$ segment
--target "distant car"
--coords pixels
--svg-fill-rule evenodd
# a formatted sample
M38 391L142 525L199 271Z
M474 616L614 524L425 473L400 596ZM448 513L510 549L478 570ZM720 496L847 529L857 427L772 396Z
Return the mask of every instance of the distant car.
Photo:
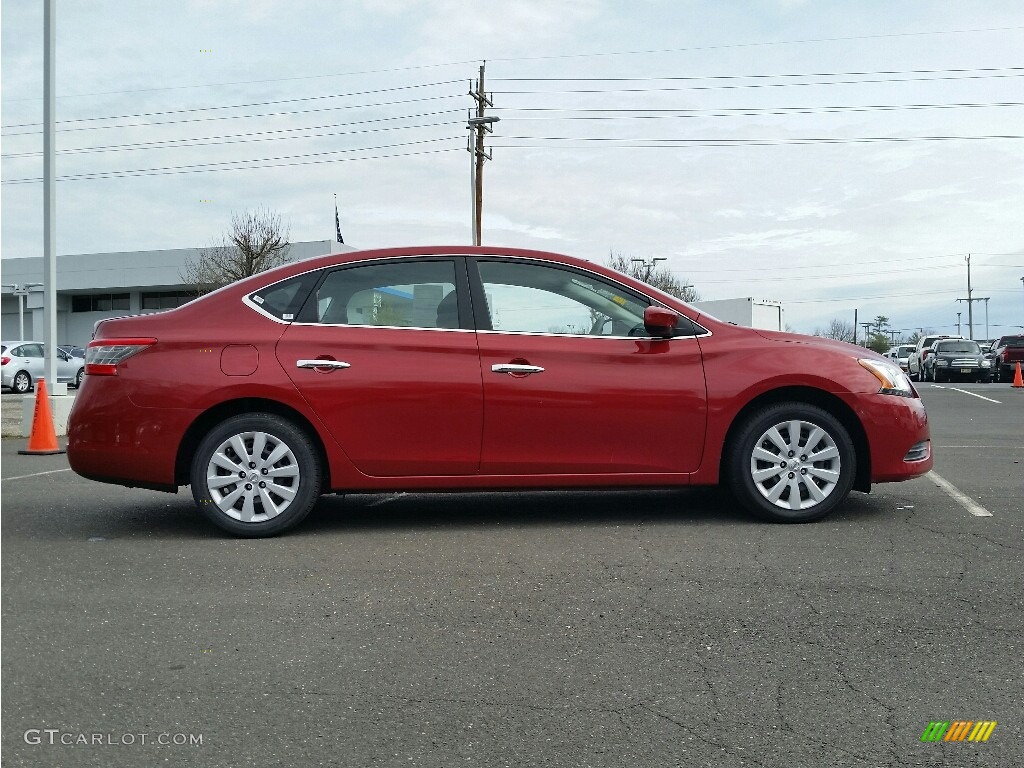
M987 382L991 380L991 363L985 356L977 342L961 339L957 340L939 340L932 345L931 352L925 359L925 371L926 379L936 382L958 379Z
M34 382L44 376L45 360L45 346L42 342L28 341L4 341L0 355L0 365L2 388L7 389L19 394L24 394L34 389ZM57 381L71 384L77 388L81 386L85 368L85 359L73 357L57 347Z
M994 380L998 382L1008 382L1013 380L1017 363L1020 362L1024 368L1024 335L1008 335L1000 338L993 343L990 355L992 363Z
M891 360L899 365L904 372L908 371L908 362L910 355L915 351L915 345L909 344L903 344L891 348L886 354Z
M931 351L932 345L937 341L944 339L962 339L962 336L956 335L931 335L921 337L918 341L913 352L909 356L907 366L907 373L911 381L919 382L924 380L925 368L925 362Z
M197 507L211 522L238 536L269 536L295 526L323 493L349 491L672 487L723 484L754 514L778 522L808 522L828 514L854 489L921 476L933 466L926 410L900 368L863 347L813 337L732 326L628 276L581 259L535 251L456 246L354 252L313 258L260 273L161 314L102 321L87 348L87 380L69 417L67 454L72 470L93 480L173 492L190 483Z

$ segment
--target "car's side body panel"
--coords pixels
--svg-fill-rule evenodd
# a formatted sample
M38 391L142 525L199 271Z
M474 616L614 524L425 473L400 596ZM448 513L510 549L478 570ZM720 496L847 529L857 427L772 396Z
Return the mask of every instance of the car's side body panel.
M167 313L102 322L96 340L146 336L158 339L154 346L121 363L116 376L87 376L70 418L68 453L72 468L84 476L109 482L172 489L183 482L181 459L196 431L215 415L251 403L273 403L294 414L316 435L328 464L331 490L650 486L717 483L730 431L746 407L781 393L814 393L847 409L864 433L872 481L909 479L931 469L931 457L911 463L902 460L912 446L929 438L926 415L918 398L878 394L879 382L856 361L874 354L855 346L787 334L769 334L721 323L636 281L582 260L517 250L500 250L499 257L540 259L592 273L623 285L701 324L708 334L661 339L477 331L463 310L459 328L430 330L280 322L244 304L244 297L276 280L342 263L421 256L481 255L481 249L454 247L379 251L316 258L248 279ZM301 360L331 358L352 366L328 371L296 366ZM492 370L491 366L524 363L545 369L525 376Z

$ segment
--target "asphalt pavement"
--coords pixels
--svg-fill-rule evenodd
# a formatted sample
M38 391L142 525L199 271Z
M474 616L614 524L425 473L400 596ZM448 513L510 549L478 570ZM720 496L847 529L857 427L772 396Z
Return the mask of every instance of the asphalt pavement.
M25 440L2 440L2 742L4 766L587 766L1010 766L1024 765L1022 682L1024 640L1024 394L1005 385L923 385L936 451L936 475L853 494L838 512L817 524L771 525L745 517L726 493L716 490L370 495L323 498L299 529L281 538L246 542L222 535L195 512L188 489L173 495L92 483L67 471L66 457L18 457ZM985 743L921 741L929 721L997 721Z

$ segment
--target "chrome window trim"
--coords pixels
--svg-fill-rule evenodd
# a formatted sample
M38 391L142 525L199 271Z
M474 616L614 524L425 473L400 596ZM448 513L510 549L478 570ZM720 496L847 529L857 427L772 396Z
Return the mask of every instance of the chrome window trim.
M288 280L319 271L341 267L345 268L377 262L410 259L494 259L537 263L564 269L576 270L593 276L597 279L614 283L630 293L639 293L658 306L682 314L657 299L616 280L582 266L534 256L523 257L491 252L487 254L412 254L366 259L318 267L294 274L264 286L243 296L242 303L268 319L284 325L369 328L484 333L492 333L579 338L632 339L660 339L665 337L598 336L536 332L438 328L430 327L382 326L346 324L300 323L279 318L263 309L251 300L251 296ZM674 336L667 339L700 338L706 336L713 336L713 332L688 316L682 315L703 332L688 336Z
M505 335L566 338L581 339L608 340L651 341L671 341L704 338L698 335L665 337L657 336L619 336L541 332L516 331L500 330L478 330L478 334Z

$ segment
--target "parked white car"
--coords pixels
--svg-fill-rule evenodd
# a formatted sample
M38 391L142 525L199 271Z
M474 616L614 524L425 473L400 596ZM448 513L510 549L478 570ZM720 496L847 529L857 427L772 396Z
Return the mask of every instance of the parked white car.
M915 351L915 345L909 344L903 344L892 347L885 355L894 362L897 363L905 373L908 369L908 362L910 355Z
M35 381L44 375L45 355L45 346L42 342L28 341L3 341L0 353L0 365L2 388L7 389L19 394L24 394L33 389ZM57 380L80 388L84 372L84 359L71 356L58 348L57 353Z

